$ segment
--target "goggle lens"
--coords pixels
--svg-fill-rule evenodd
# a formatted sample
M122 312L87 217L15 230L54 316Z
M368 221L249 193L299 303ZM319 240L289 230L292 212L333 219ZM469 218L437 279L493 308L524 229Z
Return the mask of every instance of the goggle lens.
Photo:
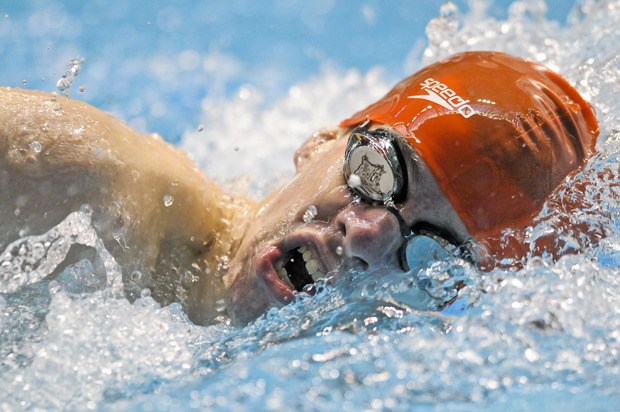
M363 128L357 128L350 134L345 154L344 171L345 178L349 187L364 200L373 203L381 202L385 203L392 202L399 198L404 198L406 186L406 174L403 160L394 136L384 130L369 131Z

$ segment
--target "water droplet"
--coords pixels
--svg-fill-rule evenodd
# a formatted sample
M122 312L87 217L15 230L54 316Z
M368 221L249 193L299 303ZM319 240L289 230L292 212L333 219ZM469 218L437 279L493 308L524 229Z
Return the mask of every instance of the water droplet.
M316 216L318 212L316 207L314 205L310 205L306 210L303 216L303 220L306 224L307 223L313 220Z
M93 211L92 207L88 204L84 204L80 206L80 211L86 215L86 216L91 217L93 213Z
M84 93L85 91L85 85L80 85L78 89L80 91L78 92Z
M190 284L198 281L199 280L198 276L194 275L191 270L186 270L183 275L183 282L187 284Z
M59 90L64 92L65 91L70 87L71 84L66 78L62 78L58 80L56 85L58 89Z
M540 358L540 356L537 351L531 348L529 348L525 350L525 356L528 361L533 363L538 361Z
M430 21L425 30L431 50L437 50L444 49L449 46L451 37L453 38L459 27L459 12L458 7L453 3L447 0L440 8L440 16Z
M41 152L41 149L42 147L40 142L35 140L36 141L32 141L29 146L34 152L39 153Z
M57 294L61 289L61 286L59 282L55 280L51 280L48 286L48 287L50 294L53 295Z
M174 198L172 195L166 194L165 196L164 194L163 200L165 207L169 207L173 204L174 200Z
M351 188L355 188L360 186L361 184L361 178L356 174L351 174L348 179L347 182L348 186Z
M141 280L142 276L143 276L141 271L137 270L134 270L130 275L130 281L137 283Z
M59 91L63 92L64 96L69 96L69 91L72 84L75 78L79 73L81 69L81 60L77 59L71 59L67 65L67 70L58 81L56 85Z
M199 132L202 132L205 128L204 124L199 124L197 128L198 133Z

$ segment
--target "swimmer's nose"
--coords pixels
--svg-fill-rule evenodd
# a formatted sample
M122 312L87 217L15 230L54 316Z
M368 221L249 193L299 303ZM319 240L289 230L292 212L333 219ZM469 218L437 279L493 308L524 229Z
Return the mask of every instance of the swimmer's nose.
M388 264L398 259L398 250L403 241L398 220L395 215L384 208L358 203L353 203L340 210L334 219L333 223L343 236L343 251L346 258L361 259L368 268Z

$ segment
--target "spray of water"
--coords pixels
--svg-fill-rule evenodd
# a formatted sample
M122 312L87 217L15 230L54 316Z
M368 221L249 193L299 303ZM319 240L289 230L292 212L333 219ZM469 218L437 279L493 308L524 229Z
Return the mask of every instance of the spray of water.
M21 267L22 280L2 275L0 334L0 410L33 409L192 409L314 409L318 410L409 409L414 405L420 410L522 407L526 409L573 407L576 399L584 408L613 409L617 405L620 371L620 225L618 221L618 117L620 1L586 0L573 11L566 26L546 19L544 2L528 0L513 3L505 20L488 17L485 1L475 0L465 15L449 2L427 28L429 44L423 54L424 64L463 50L502 50L543 63L565 75L595 107L602 127L597 154L547 205L527 235L533 240L550 230L560 232L573 253L555 261L545 258L529 258L521 269L500 269L484 274L462 261L439 262L418 275L435 285L439 295L446 277L463 282L455 304L442 312L419 311L402 299L416 288L409 277L398 277L391 273L352 273L318 284L314 296L300 294L290 306L273 310L244 328L232 327L226 322L205 329L191 324L176 304L162 308L145 292L132 305L123 297L107 292L114 283L97 277L90 262L61 263L52 252L55 239L98 247L86 215L71 215L61 225L62 237L50 234L18 240L4 253L24 248L29 259L2 255L11 267ZM271 160L292 155L293 148L320 126L332 124L385 92L388 86L375 71L366 74L328 69L318 76L291 89L288 95L270 105L261 100L260 91L244 86L228 101L205 100L205 129L190 126L182 142L206 172L222 179L238 173L240 163L258 177L249 183L258 197L265 182L292 171ZM54 279L44 278L44 260L35 244L50 241L46 257L66 268ZM566 219L601 232L597 243L581 237L579 232L561 232ZM585 206L578 211L563 209L566 200L579 195ZM23 264L33 261L30 272ZM220 138L224 129L229 139Z

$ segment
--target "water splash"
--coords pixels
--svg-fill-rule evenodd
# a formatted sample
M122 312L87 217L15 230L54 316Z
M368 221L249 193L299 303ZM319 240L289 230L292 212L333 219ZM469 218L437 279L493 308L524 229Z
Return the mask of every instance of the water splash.
M85 261L66 268L55 284L47 279L20 287L15 293L0 296L0 373L4 383L0 396L0 410L107 408L123 410L150 409L280 409L353 410L376 409L462 410L495 409L569 409L578 404L585 409L613 410L620 397L620 333L620 222L618 218L617 161L620 154L618 115L620 3L616 1L586 1L572 13L566 28L544 18L537 2L518 2L502 21L486 15L483 1L473 1L469 14L444 13L443 22L429 26L429 37L436 36L424 54L426 64L457 51L477 49L504 50L548 65L570 78L597 109L603 131L598 148L600 152L558 197L577 195L580 180L592 182L581 195L587 200L585 209L566 213L564 217L604 229L600 243L585 244L576 233L566 234L578 241L578 253L558 260L529 259L523 268L482 273L457 262L427 273L433 282L450 270L466 284L456 296L462 310L442 313L415 310L401 297L414 291L410 279L391 272L364 274L352 273L317 286L315 296L298 295L292 305L271 311L245 328L231 327L227 322L206 329L191 325L175 305L161 309L146 292L133 305L121 298L107 296L96 281L89 283L91 291L69 286L74 277L88 282L92 269ZM358 74L325 72L270 106L253 100L259 91L242 93L218 107L213 100L204 103L212 115L200 137L190 132L184 144L205 164L212 158L222 157L221 176L231 176L237 164L221 153L243 156L259 175L273 178L270 160L286 152L292 136L305 137L308 112L320 126L339 119L341 108L345 115L386 91L387 83ZM560 202L549 202L531 236L559 228ZM274 136L287 136L275 143L282 153L269 152L267 143ZM230 133L230 142L220 138L222 129ZM241 143L244 150L235 153L232 148Z
M63 262L68 253L71 246L78 244L95 248L101 257L106 269L108 285L111 291L118 294L122 293L122 273L120 267L104 246L91 224L92 210L86 204L81 210L71 213L60 223L42 235L27 236L10 243L0 256L0 293L14 293L23 286L39 282L53 272L59 264Z
M429 47L426 49L425 56L432 57L431 51L434 49L445 49L450 48L452 40L457 33L460 23L459 17L460 15L458 8L454 3L447 1L440 7L440 13L438 17L430 21L426 28L426 33L429 43Z

